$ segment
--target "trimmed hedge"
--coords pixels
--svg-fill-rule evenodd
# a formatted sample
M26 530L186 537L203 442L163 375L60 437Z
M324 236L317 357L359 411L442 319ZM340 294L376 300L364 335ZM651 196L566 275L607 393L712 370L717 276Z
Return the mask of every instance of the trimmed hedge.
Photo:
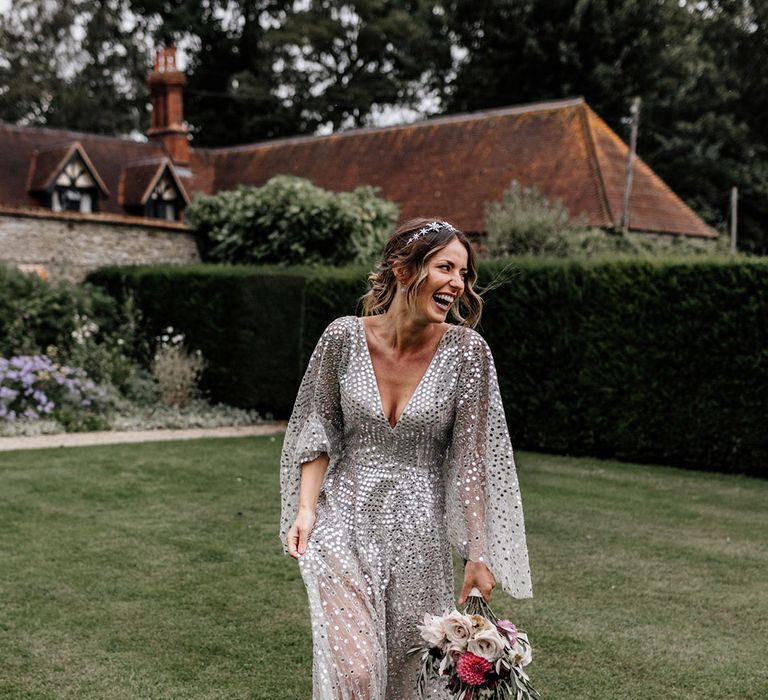
M617 260L599 263L518 263L518 276L489 298L482 331L494 351L510 426L519 447L768 476L768 263L759 261L699 260L669 261ZM501 269L488 264L485 274Z
M487 262L481 266L481 285L495 281L496 288L488 292L481 330L494 352L513 442L517 448L630 460L762 475L768 474L768 261L710 259L573 261L520 258L507 263ZM92 274L89 279L118 295L132 287L154 333L167 324L185 331L192 347L200 347L210 364L203 380L213 399L287 417L310 352L327 322L338 316L356 313L356 301L364 289L365 270L291 269L200 266L196 267L109 269Z

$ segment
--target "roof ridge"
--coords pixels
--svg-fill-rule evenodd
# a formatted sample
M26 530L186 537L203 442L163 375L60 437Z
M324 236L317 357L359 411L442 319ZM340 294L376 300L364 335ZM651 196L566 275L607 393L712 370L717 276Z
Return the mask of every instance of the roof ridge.
M589 154L589 159L592 164L596 181L596 186L600 200L600 205L603 209L607 219L612 225L616 224L610 204L600 161L590 118L590 114L594 111L585 103L580 113L583 127L586 133L587 147Z
M165 161L169 160L168 156L164 154L157 154L159 155L145 157L124 162L123 165L123 169L136 166L157 164L158 165Z
M246 151L250 149L329 139L349 136L384 132L407 128L421 128L476 120L484 118L492 118L544 111L549 111L579 106L585 104L584 97L567 98L467 112L430 117L412 122L385 126L362 127L320 135L312 134L291 136L230 146L207 148L193 148L194 151L210 153L214 155Z
M149 140L136 140L123 135L111 135L80 131L75 131L64 128L36 125L26 126L13 124L0 119L0 129L4 129L16 131L39 131L58 134L65 135L73 140L79 140L79 138L84 137L107 140L115 140L140 145L146 145L151 146L155 145Z

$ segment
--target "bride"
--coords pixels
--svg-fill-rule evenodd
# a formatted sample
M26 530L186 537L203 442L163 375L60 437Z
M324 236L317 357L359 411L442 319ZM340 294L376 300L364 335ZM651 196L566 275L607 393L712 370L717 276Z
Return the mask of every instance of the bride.
M459 605L476 586L488 602L497 580L505 591L518 599L532 596L521 496L491 350L474 327L479 321L483 302L473 288L477 275L476 256L466 236L447 221L415 219L400 227L389 240L363 299L363 317L341 316L327 327L312 354L287 429L281 459L281 537L285 551L297 560L308 594L313 636L313 700L413 700L419 659L405 652L420 642L418 627L426 613L441 614L455 608L451 543L466 562ZM435 683L427 697L450 698L449 692Z

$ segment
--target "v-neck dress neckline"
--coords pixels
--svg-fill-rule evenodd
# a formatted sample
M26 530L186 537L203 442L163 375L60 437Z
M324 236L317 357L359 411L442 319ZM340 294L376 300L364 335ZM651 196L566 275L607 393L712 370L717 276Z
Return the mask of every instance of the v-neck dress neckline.
M405 405L396 421L394 427L390 422L384 410L383 402L369 346L363 317L357 317L363 343L363 349L367 359L367 363L370 370L373 385L378 401L379 414L392 432L395 432L402 421L415 397L418 393L426 378L430 373L440 351L446 336L452 331L453 325L445 330L439 341L427 367Z

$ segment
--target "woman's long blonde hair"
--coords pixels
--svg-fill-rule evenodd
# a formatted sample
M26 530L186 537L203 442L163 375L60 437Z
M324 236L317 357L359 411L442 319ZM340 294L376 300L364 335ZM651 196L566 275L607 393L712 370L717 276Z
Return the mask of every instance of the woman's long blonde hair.
M416 218L408 221L399 227L389 239L375 268L368 276L369 289L361 298L364 317L385 313L390 306L397 292L397 280L393 268L398 265L404 267L410 280L406 283L406 302L412 307L428 275L428 261L454 239L458 239L468 251L468 261L463 295L451 306L451 316L461 325L474 327L479 323L483 307L483 299L472 289L477 277L477 260L476 255L466 235L456 227L443 227L427 231L409 242L410 237L437 219Z

